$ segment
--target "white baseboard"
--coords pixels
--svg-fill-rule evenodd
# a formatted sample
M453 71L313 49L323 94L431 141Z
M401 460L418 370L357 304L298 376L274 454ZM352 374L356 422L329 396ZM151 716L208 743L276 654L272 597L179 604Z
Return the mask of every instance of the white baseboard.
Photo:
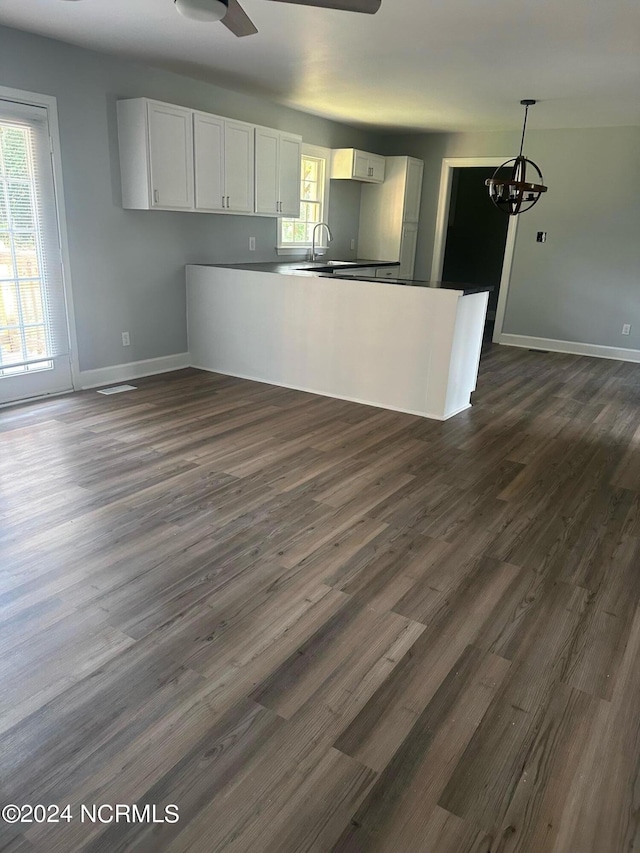
M640 363L640 350L605 346L592 344L510 334L503 333L499 336L498 343L505 345L530 349L538 349L561 353L603 358L636 363Z
M80 371L80 389L83 390L168 372L185 368L191 365L190 353L180 353L172 355L85 371Z
M259 377L221 370L217 370L193 364L191 366L196 369L270 385L304 392L374 407L441 421L448 419L471 407L471 403L448 415L444 416L388 405L384 405L378 402L342 395L325 392L313 388L270 381Z

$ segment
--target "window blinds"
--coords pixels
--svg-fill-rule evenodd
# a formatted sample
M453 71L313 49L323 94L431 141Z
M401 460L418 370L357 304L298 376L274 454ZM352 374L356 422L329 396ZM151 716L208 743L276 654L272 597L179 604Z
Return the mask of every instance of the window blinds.
M0 376L44 365L48 360L70 354L55 194L47 113L45 108L24 105L0 99Z

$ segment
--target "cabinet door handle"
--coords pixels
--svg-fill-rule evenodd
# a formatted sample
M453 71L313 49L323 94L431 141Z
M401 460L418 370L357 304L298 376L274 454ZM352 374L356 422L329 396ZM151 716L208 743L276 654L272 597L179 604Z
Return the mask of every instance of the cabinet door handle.
M154 189L153 194L154 203L157 204L159 203L159 191L156 189Z
M230 208L230 198L231 197L227 196L226 197L227 208Z
M222 208L225 208L225 198L223 194L222 199Z

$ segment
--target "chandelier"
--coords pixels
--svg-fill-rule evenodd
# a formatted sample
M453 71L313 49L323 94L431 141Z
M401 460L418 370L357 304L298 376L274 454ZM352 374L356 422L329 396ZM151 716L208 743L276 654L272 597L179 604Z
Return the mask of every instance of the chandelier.
M525 107L525 112L520 150L518 157L510 159L497 168L493 176L485 181L485 185L489 188L489 196L495 206L509 215L514 216L531 208L539 199L542 193L547 191L541 171L535 162L523 156L523 149L526 129L528 109L537 102L531 99L526 99L519 102ZM530 180L532 170L534 174L534 181ZM509 174L505 175L503 170L508 170ZM529 166L529 175L526 174Z

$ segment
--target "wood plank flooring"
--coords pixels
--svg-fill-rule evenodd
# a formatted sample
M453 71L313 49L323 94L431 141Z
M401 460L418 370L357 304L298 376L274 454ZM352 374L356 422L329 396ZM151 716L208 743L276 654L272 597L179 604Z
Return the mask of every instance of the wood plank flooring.
M72 822L0 824L0 850L16 853L312 853L624 853L640 849L640 365L495 347L484 355L473 409L444 423L193 370L140 380L136 392L109 397L88 392L0 410L0 800L5 803L71 805ZM132 804L179 808L177 823L80 821L80 805Z

